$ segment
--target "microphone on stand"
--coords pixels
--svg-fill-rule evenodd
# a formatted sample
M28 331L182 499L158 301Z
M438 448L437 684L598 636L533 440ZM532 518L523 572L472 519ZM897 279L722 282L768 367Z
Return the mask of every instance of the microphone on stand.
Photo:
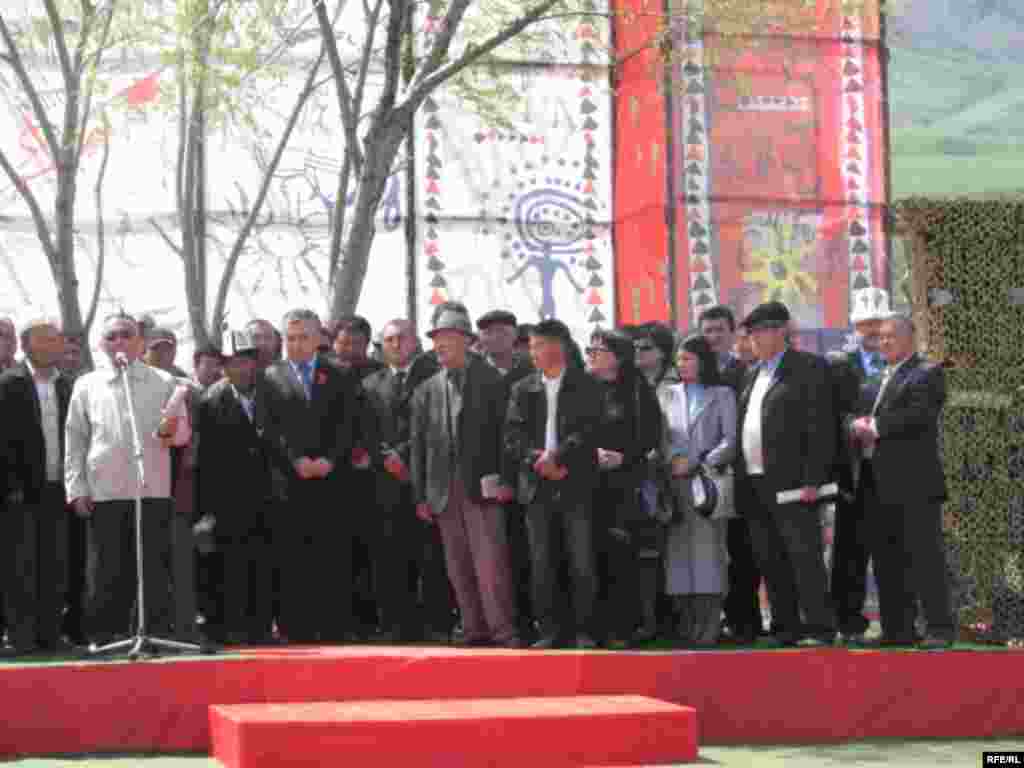
M125 353L119 351L115 356L115 366L120 369L126 369L130 364L130 363Z

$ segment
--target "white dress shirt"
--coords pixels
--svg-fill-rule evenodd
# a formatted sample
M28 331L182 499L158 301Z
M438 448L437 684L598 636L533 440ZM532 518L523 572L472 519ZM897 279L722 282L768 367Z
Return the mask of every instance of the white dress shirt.
M254 414L255 402L252 393L249 396L243 395L232 383L231 388L237 400L251 423L254 421Z
M886 369L879 391L872 408L871 416L868 423L875 440L879 439L875 414L880 404L889 384L897 370L905 364L912 355L906 357L898 363ZM863 447L863 457L869 459L873 458L875 451L875 443L869 443Z
M59 421L59 407L55 383L59 374L55 368L51 369L49 377L44 379L26 356L25 362L34 382L40 407L41 425L44 438L46 457L46 473L47 481L51 483L61 482L61 473L59 435L60 426Z
M124 386L118 369L102 369L85 374L76 381L69 408L66 431L65 479L68 499L72 501L81 497L90 497L96 502L134 499L138 487L131 429ZM171 490L171 454L156 435L164 410L177 386L176 379L171 375L137 361L128 367L147 483L142 491L143 498L169 498ZM192 435L183 398L178 409L179 427L172 442L176 446L185 445Z
M760 364L751 392L742 428L742 448L748 475L763 475L765 471L762 431L762 411L764 398L770 388L784 352Z
M546 393L547 407L547 415L545 435L545 450L550 451L556 450L558 445L557 430L557 401L565 373L564 369L556 378L549 378L541 374Z

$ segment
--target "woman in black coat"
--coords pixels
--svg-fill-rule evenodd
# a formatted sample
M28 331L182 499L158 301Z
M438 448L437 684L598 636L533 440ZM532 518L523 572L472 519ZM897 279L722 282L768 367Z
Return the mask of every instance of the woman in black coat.
M587 352L588 370L604 387L603 419L597 430L598 457L600 476L594 497L595 537L603 573L604 623L609 642L627 639L635 643L652 639L656 633L655 598L658 581L661 525L648 514L640 498L640 487L647 475L648 455L660 445L662 423L659 406L652 388L635 366L633 339L621 332L600 330L593 334Z

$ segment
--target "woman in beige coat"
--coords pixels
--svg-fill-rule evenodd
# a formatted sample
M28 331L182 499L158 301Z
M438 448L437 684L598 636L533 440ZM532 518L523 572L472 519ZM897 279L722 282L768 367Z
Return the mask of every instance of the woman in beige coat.
M659 398L666 421L664 455L670 465L682 519L669 527L665 555L666 592L673 597L680 615L678 633L685 644L701 647L714 646L718 641L722 603L728 590L726 542L727 519L710 520L693 510L690 480L699 463L715 468L730 465L736 453L737 427L735 395L729 387L721 385L714 353L703 337L693 336L684 340L678 348L676 360L681 382L659 388Z

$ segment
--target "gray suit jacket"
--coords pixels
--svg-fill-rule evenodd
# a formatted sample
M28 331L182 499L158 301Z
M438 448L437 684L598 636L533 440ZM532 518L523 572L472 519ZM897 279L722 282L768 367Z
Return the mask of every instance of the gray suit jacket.
M477 356L469 356L466 368L462 394L462 408L453 417L456 433L457 453L454 457L469 499L482 504L481 477L501 472L503 419L505 411L505 387L501 375L491 366ZM456 468L452 461L453 453L448 431L449 401L447 394L447 371L441 370L417 388L412 400L410 455L410 470L417 503L428 502L436 515L442 513L447 506L451 479Z

